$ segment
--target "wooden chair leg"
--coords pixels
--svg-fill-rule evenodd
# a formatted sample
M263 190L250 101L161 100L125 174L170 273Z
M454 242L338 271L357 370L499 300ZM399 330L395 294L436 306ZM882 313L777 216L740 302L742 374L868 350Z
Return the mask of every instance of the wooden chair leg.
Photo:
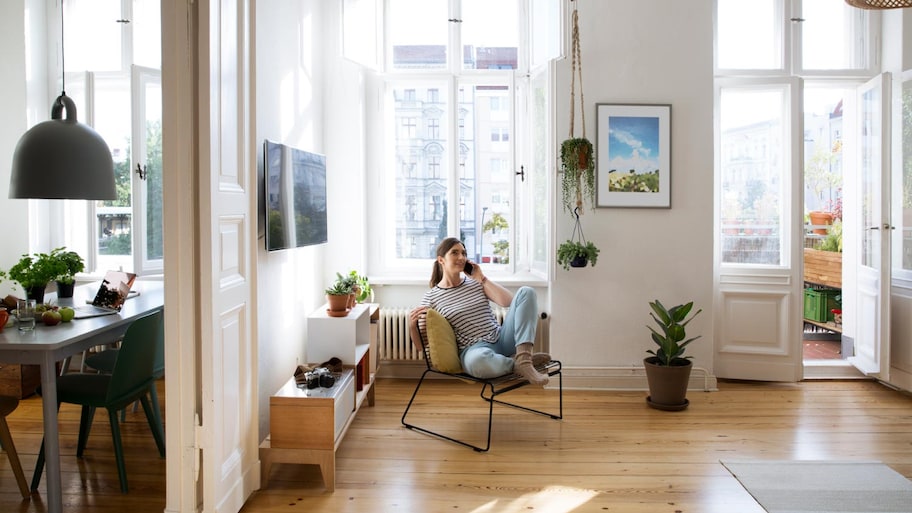
M16 450L9 429L8 425L4 417L0 417L0 442L6 452L21 494L24 499L31 499L30 491Z

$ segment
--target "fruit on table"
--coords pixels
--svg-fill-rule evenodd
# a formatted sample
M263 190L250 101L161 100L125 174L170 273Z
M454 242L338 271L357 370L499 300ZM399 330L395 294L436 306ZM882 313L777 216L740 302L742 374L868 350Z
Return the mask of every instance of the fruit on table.
M42 314L41 319L43 323L47 326L52 326L56 325L60 323L62 319L62 315L56 310L47 310Z
M74 319L75 314L75 310L70 307L61 307L58 311L61 316L61 322L69 322Z

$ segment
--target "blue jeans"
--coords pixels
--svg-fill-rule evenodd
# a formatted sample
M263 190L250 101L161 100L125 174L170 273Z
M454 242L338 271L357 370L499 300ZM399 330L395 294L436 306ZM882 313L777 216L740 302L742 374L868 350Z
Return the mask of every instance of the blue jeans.
M516 346L522 343L534 343L538 322L539 313L536 293L531 287L523 286L515 294L503 322L497 341L493 342L480 340L461 351L460 358L463 369L467 374L481 378L492 378L513 372L514 359L512 357L516 351Z

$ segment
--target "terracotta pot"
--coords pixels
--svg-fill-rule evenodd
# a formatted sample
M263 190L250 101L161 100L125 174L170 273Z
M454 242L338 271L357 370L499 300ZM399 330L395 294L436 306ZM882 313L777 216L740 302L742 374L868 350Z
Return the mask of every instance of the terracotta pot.
M331 312L347 312L348 310L349 295L327 295L328 307Z
M644 359L644 365L648 382L650 395L647 399L649 406L657 409L671 411L684 410L690 402L686 399L686 394L693 362L687 359L680 358L673 361L673 365L668 366L658 365L657 357L649 357Z
M826 225L830 225L833 223L834 217L832 213L829 212L813 211L809 213L810 224L818 226ZM826 235L829 231L825 228L816 228L812 230L815 234Z

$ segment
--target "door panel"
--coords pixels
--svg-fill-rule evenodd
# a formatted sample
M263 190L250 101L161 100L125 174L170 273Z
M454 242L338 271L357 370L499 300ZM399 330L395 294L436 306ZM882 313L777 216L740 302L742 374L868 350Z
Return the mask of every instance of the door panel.
M719 81L715 105L721 114L716 129L717 150L715 199L718 213L715 226L715 276L716 280L714 373L722 378L791 382L801 379L803 370L800 337L802 302L801 262L803 233L790 221L801 208L801 182L801 150L791 151L794 134L801 134L798 95L802 83L797 79L785 80L778 84L758 83L744 79Z
M847 208L858 237L849 239L851 246L843 251L852 251L855 257L856 292L854 298L855 308L847 311L857 311L854 356L848 360L864 373L889 381L889 284L891 279L890 186L891 175L889 134L890 126L891 76L887 73L873 79L859 89L857 96L858 122L855 187Z

